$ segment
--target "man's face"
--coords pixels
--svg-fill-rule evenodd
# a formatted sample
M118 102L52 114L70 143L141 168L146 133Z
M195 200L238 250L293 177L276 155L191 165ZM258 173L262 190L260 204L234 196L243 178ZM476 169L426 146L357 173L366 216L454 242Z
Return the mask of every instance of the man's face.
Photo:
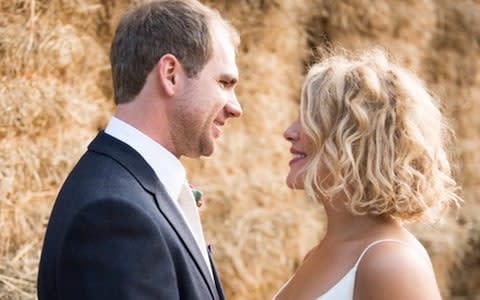
M208 156L215 152L216 140L222 133L221 128L229 117L239 117L242 111L235 94L234 89L238 80L238 70L235 60L235 49L226 32L218 27L214 32L212 57L197 76L189 78L182 74L182 91L174 104L171 130L170 134L178 156L184 155L189 157Z

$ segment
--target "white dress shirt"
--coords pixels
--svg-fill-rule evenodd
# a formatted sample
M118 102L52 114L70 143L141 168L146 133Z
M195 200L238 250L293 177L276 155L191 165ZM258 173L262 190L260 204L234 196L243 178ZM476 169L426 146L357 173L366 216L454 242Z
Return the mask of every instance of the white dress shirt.
M203 235L200 223L200 237L192 229L198 221L193 219L190 215L191 221L186 215L179 203L178 199L186 180L186 173L185 169L179 160L170 152L158 143L137 129L116 117L112 117L109 122L105 130L106 133L129 145L139 153L151 167L173 201L178 210L186 222L188 227L199 247L212 277L213 275L206 248L204 245ZM188 186L189 191L192 192Z

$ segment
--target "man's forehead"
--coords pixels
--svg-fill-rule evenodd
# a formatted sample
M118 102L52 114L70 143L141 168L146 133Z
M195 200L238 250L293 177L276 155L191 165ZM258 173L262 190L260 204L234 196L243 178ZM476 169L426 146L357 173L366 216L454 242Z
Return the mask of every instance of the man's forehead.
M236 62L236 48L234 44L224 30L213 37L213 50L212 61L221 65L222 66L221 75L227 77L232 77L238 79L239 73L238 68Z
M217 20L213 20L210 24L211 24L210 31L213 37L214 38L218 36L221 36L226 37L233 46L236 49L240 42L240 38L238 33L237 32L229 23L222 19L215 19Z

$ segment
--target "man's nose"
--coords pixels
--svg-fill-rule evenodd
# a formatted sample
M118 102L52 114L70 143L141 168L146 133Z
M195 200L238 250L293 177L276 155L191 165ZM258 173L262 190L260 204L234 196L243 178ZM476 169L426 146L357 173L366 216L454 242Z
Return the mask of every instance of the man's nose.
M227 113L227 117L239 117L242 115L243 111L237 99L235 94L233 92L232 96L227 102L225 106L225 109Z

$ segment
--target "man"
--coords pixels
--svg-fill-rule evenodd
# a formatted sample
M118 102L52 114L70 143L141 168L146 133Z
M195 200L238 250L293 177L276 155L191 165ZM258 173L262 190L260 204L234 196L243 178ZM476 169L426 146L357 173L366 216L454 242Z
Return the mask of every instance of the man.
M104 132L99 133L64 183L54 206L47 229L40 262L38 281L38 296L40 300L75 299L224 299L223 291L205 243L194 200L185 178L185 170L178 159L182 156L195 157L211 155L215 148L215 141L221 134L221 128L229 117L239 117L242 112L235 95L234 88L238 79L238 71L235 61L235 50L239 36L216 12L193 0L165 0L140 5L123 17L117 28L111 49L111 63L116 111Z

